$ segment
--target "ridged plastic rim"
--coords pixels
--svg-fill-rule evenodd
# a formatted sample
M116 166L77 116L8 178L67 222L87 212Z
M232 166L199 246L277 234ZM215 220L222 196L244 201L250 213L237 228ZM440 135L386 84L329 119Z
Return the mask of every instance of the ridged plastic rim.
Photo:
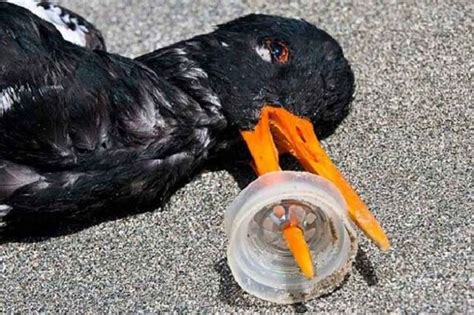
M300 302L325 294L335 289L343 280L346 274L350 271L357 249L357 241L356 234L348 217L345 201L332 183L319 176L304 172L283 171L266 174L260 177L243 190L227 209L225 216L225 229L230 241L227 252L228 262L235 279L243 290L262 299L281 304ZM337 268L328 274L321 274L310 280L301 277L301 281L292 277L292 283L285 283L286 279L271 270L267 270L257 262L252 265L253 260L249 263L247 251L252 251L244 243L245 228L256 213L266 206L283 199L292 199L304 201L317 206L340 225L341 237L337 242L341 242L344 253L337 253ZM251 252L252 256L256 256L256 252ZM268 280L271 278L277 281Z

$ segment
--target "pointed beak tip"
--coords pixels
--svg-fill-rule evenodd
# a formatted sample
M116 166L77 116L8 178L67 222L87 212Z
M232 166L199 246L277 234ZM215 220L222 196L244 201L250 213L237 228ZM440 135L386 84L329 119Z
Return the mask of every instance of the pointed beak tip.
M386 252L391 249L391 245L389 240L387 239L385 239L385 240L379 243L378 246L382 251Z
M310 250L308 245L304 237L303 231L299 227L290 225L283 230L283 235L287 242L288 247L294 258L295 262L298 266L303 274L306 278L310 279L314 278L314 274L315 274Z
M307 271L303 272L304 276L309 280L311 280L315 277L314 270L312 269L309 271Z

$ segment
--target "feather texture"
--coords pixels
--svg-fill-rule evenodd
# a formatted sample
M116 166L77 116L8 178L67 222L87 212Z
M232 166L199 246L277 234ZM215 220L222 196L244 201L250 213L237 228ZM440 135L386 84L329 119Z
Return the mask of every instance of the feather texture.
M53 25L61 34L65 40L75 44L93 49L98 49L105 50L105 44L101 34L93 25L77 14L69 10L45 0L4 0L7 2L19 6L28 10L32 13Z
M156 204L165 199L177 183L191 174L205 161L213 144L210 130L215 128L214 121L195 99L139 62L101 51L93 51L63 41L60 34L51 24L37 18L21 8L0 2L0 32L4 39L0 44L0 50L7 52L0 59L0 68L7 70L0 74L0 87L2 98L0 118L0 197L0 203L5 210L0 218L5 228L17 227L26 223L57 222L80 214L84 217L119 206L131 208Z
M165 200L177 185L186 181L208 160L222 150L231 151L239 141L239 132L254 127L265 104L281 106L298 116L310 119L318 132L333 128L345 117L352 96L354 79L349 65L336 41L323 31L304 21L264 15L250 15L220 26L216 31L174 44L132 60L96 48L104 48L102 38L92 25L72 12L44 1L10 0L23 6L0 2L0 229L9 231L26 230L46 224L60 225L66 220L86 219L108 213L155 207ZM286 65L274 64L262 57L262 43L269 35L289 43L290 58ZM86 35L85 47L68 42L63 27L73 31L82 30Z

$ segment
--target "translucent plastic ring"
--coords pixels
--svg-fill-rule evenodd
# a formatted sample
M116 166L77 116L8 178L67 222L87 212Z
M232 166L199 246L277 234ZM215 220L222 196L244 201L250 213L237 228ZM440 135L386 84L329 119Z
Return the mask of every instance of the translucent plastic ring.
M225 229L230 241L227 252L228 263L235 279L243 290L262 299L276 303L287 304L306 301L332 291L339 286L350 271L357 249L357 237L347 212L345 201L334 185L321 177L305 172L282 171L270 173L260 177L243 190L225 212ZM281 226L285 221L275 216L275 209L296 215L301 222L301 228L311 253L315 275L312 279L304 277L298 267L281 234Z

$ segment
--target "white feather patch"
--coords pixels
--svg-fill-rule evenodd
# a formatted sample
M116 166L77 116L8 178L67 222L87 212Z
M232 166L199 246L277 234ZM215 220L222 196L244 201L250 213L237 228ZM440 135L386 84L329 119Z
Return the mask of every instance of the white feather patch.
M204 78L204 79L208 77L207 73L202 69L198 67L194 67L192 68L191 68L186 72L183 75L183 77L190 79L195 79Z
M19 97L13 87L8 87L0 92L0 117L6 112L10 110L14 103L19 101Z
M0 118L5 113L10 110L15 103L21 102L22 93L29 93L29 94L33 93L32 87L28 84L24 85L18 86L11 86L4 89L0 91ZM51 85L49 86L44 86L36 88L38 95L43 95L51 91L59 91L65 88L61 85Z
M178 55L183 56L187 54L185 50L182 48L175 48L174 51L175 54Z
M262 46L257 46L255 49L255 50L260 57L265 61L267 62L271 62L271 56L270 51L266 48Z
M29 10L30 12L54 25L56 29L60 32L64 40L82 46L86 46L86 33L88 33L87 28L79 24L76 18L71 18L69 14L63 12L61 8L51 3L48 9L38 5L40 1L36 0L8 0L5 2L11 3ZM72 23L76 25L75 30L70 29L67 23Z
M7 226L7 222L4 222L4 218L11 210L13 208L7 205L3 204L1 205L0 206L0 229L4 228Z
M0 222L2 221L3 217L5 217L11 210L13 208L7 205L3 204L1 205L0 206Z

